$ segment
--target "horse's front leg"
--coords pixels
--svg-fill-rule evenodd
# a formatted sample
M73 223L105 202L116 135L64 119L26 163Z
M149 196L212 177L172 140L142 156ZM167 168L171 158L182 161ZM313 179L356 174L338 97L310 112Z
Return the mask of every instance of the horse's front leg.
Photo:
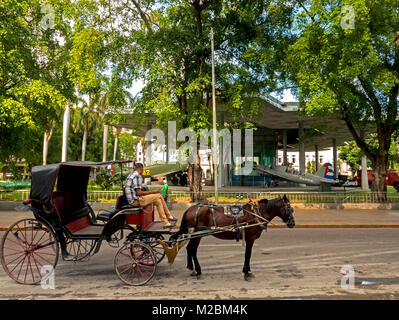
M197 239L190 240L193 241L193 248L192 255L195 267L195 269L196 275L198 280L202 279L202 274L201 269L197 256L197 250L201 240L201 238L197 238Z
M187 268L191 271L191 275L196 275L195 270L194 272L193 258L192 260L193 254L193 247L194 245L193 240L190 240L186 248L187 252Z
M251 273L250 262L252 250L253 245L255 240L252 238L247 238L246 241L245 260L243 270L242 270L244 274L244 278L246 281L250 281L255 276Z

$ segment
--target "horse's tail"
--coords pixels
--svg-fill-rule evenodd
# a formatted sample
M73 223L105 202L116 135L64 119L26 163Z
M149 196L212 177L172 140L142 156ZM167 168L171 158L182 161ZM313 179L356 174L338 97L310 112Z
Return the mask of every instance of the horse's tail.
M179 231L178 231L174 233L173 234L170 239L172 240L176 240L179 236L183 234L187 234L189 230L188 231L189 225L188 227L187 219L186 217L189 209L187 209L184 213L182 219Z
M186 218L189 209L187 209L184 213L182 218L180 228L178 232L179 235L188 233L188 227L187 216Z

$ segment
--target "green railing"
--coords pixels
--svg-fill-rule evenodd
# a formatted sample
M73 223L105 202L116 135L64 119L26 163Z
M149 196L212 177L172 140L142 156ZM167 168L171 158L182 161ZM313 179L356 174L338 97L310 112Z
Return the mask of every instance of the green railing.
M294 192L227 192L219 191L219 202L224 203L246 202L249 199L257 200L265 198L270 199L280 197L286 194L292 203L378 203L385 202L390 203L399 202L399 193L395 192L388 192L383 195L371 192ZM114 202L121 193L120 191L88 191L88 202ZM0 201L22 201L29 198L29 190L18 190L14 191L0 191ZM191 202L191 192L184 191L171 191L169 194L169 202ZM215 197L214 192L202 192L203 201L215 202Z

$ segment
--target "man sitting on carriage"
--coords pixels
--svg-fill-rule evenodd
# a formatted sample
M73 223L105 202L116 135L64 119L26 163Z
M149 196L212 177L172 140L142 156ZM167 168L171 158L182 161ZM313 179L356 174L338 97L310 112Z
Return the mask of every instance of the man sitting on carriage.
M176 221L177 219L172 216L161 194L161 190L149 190L151 191L144 190L142 183L143 164L139 163L136 163L133 172L129 174L126 181L125 190L126 196L128 201L131 205L140 206L145 206L153 203L157 207L158 213L162 221L164 228L169 228L173 226L169 221Z

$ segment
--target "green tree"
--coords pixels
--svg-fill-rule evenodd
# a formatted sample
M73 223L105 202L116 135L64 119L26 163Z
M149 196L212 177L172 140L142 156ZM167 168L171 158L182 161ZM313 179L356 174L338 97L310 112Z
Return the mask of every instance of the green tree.
M172 1L140 1L132 0L122 3L108 3L102 10L110 13L108 20L110 26L108 33L114 72L122 82L128 83L135 79L144 79L145 86L133 103L134 111L141 117L155 115L160 128L167 129L167 120L178 120L178 127L189 127L198 133L200 129L210 129L212 122L210 48L210 31L212 27L215 32L215 48L217 53L216 66L216 89L218 100L228 106L228 113L238 119L246 118L248 122L257 115L258 107L257 99L253 95L269 92L274 81L267 77L275 72L274 66L266 70L259 67L255 76L253 70L259 66L250 60L256 55L251 48L255 48L254 39L261 39L267 33L271 33L272 17L263 13L274 1L261 2L257 1L218 1L214 0ZM201 198L201 176L202 172L197 154L196 163L189 165L189 184L194 200Z
M288 48L288 60L290 80L299 87L297 91L301 101L306 101L302 106L302 111L310 116L327 117L343 120L358 146L371 162L374 176L372 190L381 193L380 198L385 197L381 192L386 191L385 179L389 161L389 152L391 145L391 137L398 134L399 54L399 20L396 0L369 1L363 0L349 0L344 2L337 0L294 1L298 9L295 19L296 42ZM361 133L368 130L376 132L376 145L369 145L367 135ZM351 18L348 10L354 10L354 20L350 22ZM343 8L343 4L351 6Z
M315 174L316 172L316 162L314 161L309 161L306 166L306 172L311 174Z
M98 106L99 99L99 95L95 93L90 93L86 99L80 97L78 105L73 111L72 120L72 126L75 132L78 132L82 134L81 160L85 162L86 156L87 142L87 138L88 134L98 133L98 129L103 121L104 116L99 107Z
M344 161L350 166L353 173L361 169L361 160L363 153L361 149L357 145L355 141L349 141L344 146L338 147L339 153L339 158ZM389 151L388 162L388 167L391 169L397 169L399 166L399 158L397 146L396 141L392 138L391 146ZM367 140L367 144L371 146L375 149L378 149L378 143L375 137ZM367 162L369 168L372 164L369 159Z
M132 134L124 132L126 133L121 133L119 137L119 148L121 157L119 158L126 160L133 160L136 156L136 148L141 138L135 137Z
M116 76L109 76L108 71L112 69L112 63L105 59L111 55L105 50L107 42L105 28L108 22L94 19L99 16L100 2L81 0L76 1L42 0L5 0L0 3L0 133L2 140L0 147L0 161L6 162L24 159L31 165L40 163L39 149L43 148L43 162L46 163L48 154L49 161L59 161L59 157L54 159L51 152L60 153L47 143L59 131L57 127L62 123L62 114L66 105L72 105L78 102L75 91L82 95L98 91L107 76L112 79L112 95L119 97L120 87L126 84L114 80ZM118 117L118 108L114 108L113 119ZM58 146L58 140L53 142Z
M73 91L70 82L62 80L65 70L66 51L59 40L61 38L67 39L68 31L67 24L63 22L59 15L55 14L53 26L45 26L44 22L48 13L42 11L43 6L51 3L34 0L3 0L0 6L0 28L1 32L0 43L0 133L3 139L0 149L0 158L4 161L26 158L28 161L32 160L30 145L35 145L33 136L36 140L38 131L47 133L46 142L51 135L54 122L58 120L59 116L67 102L66 97L70 97ZM59 3L53 3L54 12L61 8Z

